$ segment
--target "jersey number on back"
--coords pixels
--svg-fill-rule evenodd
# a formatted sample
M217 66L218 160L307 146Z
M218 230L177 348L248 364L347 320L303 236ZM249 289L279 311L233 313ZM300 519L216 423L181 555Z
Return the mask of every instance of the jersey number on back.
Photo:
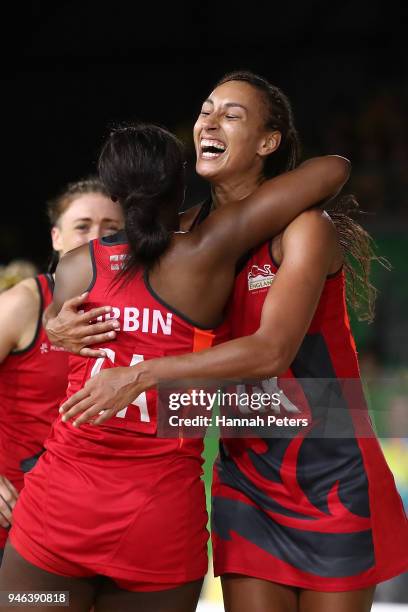
M143 422L150 422L150 418L148 410L146 394L144 391L130 404L138 408L140 412L140 420ZM108 357L99 357L96 361L91 371L91 378L99 373L106 358L115 364L115 353L113 350L106 348L102 348ZM129 365L133 366L144 360L144 356L139 354L133 354L131 361ZM116 417L123 418L126 416L128 405L116 414Z

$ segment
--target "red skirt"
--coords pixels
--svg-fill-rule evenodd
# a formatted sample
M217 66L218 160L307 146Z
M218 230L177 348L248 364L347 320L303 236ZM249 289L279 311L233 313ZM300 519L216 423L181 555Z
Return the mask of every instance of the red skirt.
M128 590L158 590L202 578L207 570L207 518L204 487L201 477L201 462L195 458L176 453L162 457L122 458L118 457L90 458L88 453L82 459L78 449L71 461L66 453L63 458L47 450L33 470L26 477L25 485L14 511L14 522L10 534L11 543L26 560L47 571L66 576L81 577L99 574L109 577Z
M287 585L319 591L345 591L369 587L408 570L408 521L393 478L376 438L350 439L307 439L301 434L293 439L226 440L222 443L220 454L214 469L213 494L213 543L215 575L237 573Z

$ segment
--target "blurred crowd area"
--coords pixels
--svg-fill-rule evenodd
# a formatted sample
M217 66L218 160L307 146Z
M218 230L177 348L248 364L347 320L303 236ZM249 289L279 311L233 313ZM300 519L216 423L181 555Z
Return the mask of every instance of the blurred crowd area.
M317 139L321 144L320 150L345 154L352 160L353 170L349 188L358 198L364 210L379 216L383 222L387 217L387 226L397 229L398 218L408 219L408 116L406 110L408 106L408 89L387 86L366 98L354 100L357 108L353 109L343 108L340 99L338 104L329 109L329 121L324 121L325 128L321 135L316 124ZM371 219L375 224L375 216Z
M12 287L24 279L33 277L40 272L39 271L36 265L32 262L25 259L14 259L6 265L0 265L0 293Z

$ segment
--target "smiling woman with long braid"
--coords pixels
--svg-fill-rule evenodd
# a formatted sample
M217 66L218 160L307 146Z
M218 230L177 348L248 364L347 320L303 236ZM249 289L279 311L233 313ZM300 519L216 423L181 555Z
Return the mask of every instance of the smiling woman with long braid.
M213 533L215 573L221 575L227 612L367 612L371 607L375 584L408 570L408 522L391 474L370 424L360 381L357 354L346 307L346 284L350 282L348 299L353 307L363 295L362 316L371 320L375 291L369 282L370 264L375 258L368 233L347 214L357 204L350 195L334 205L331 217L319 207L302 213L283 230L249 253L240 264L229 309L233 340L201 352L149 361L130 368L100 373L62 407L67 420L74 417L80 424L96 416L105 403L111 409L96 418L103 424L133 397L163 381L197 378L278 378L290 385L300 409L309 415L313 427L293 437L223 439L214 471L213 498ZM205 204L186 214L183 227L197 226L253 193L268 179L298 165L298 140L289 103L281 91L256 75L240 72L225 76L204 102L194 130L198 173L211 183L212 198ZM324 426L334 427L329 417L333 408L349 435L339 438L323 436ZM259 134L266 128L275 133L275 144L264 157L259 154ZM353 393L348 395L342 386L342 379L351 380ZM250 282L254 270L262 276L262 285ZM310 394L308 379L318 395ZM321 406L321 397L331 400Z

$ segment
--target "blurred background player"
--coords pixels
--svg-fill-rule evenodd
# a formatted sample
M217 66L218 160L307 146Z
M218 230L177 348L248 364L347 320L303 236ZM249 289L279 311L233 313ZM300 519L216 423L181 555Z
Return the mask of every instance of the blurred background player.
M38 274L38 270L35 264L30 261L23 259L12 260L7 266L0 266L0 293L12 287L26 278L32 278Z
M66 391L68 355L50 343L42 327L42 313L52 300L54 281L51 273L38 275L15 283L19 274L28 272L10 264L7 268L9 283L13 279L13 286L0 295L0 560L8 534L8 529L12 521L12 510L24 483L24 474L32 468L43 450L43 443L49 432L50 426L57 415L58 406ZM48 203L48 214L51 225L51 235L54 252L52 268L62 254L94 238L115 233L123 224L121 209L107 195L100 181L95 177L69 184L55 199Z

